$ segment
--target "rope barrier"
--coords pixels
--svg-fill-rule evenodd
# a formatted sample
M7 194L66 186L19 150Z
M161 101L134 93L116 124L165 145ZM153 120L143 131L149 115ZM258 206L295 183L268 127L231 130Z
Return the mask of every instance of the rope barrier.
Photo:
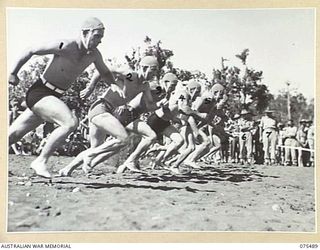
M298 149L299 150L312 152L316 151L313 149L311 149L299 147L291 146L277 145L278 147L287 148Z

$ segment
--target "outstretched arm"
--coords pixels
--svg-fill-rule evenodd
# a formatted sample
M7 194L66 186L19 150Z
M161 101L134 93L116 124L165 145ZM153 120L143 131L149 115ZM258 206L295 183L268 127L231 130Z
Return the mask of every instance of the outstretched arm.
M114 77L114 73L117 74L116 72L111 72L104 62L101 55L99 51L98 50L96 57L96 59L94 63L96 67L97 70L93 75L90 81L84 90L82 90L80 94L81 98L85 98L89 96L93 91L94 90L97 83L101 80L103 80L106 84L110 86L112 84L117 85L119 88L116 87L115 91L118 91L121 96L124 96L125 89L124 88L124 83L121 79L116 81Z
M92 93L95 88L96 84L101 80L101 74L100 76L99 72L95 72L92 77L90 81L87 85L85 89L80 92L80 97L83 98L87 98Z
M146 107L148 110L149 111L154 111L159 108L160 102L157 106L157 104L153 99L150 88L148 83L146 84L148 84L145 89L143 93L143 98L146 105Z
M94 62L95 66L97 69L100 75L101 79L109 84L116 84L115 81L115 79L113 75L109 69L104 62L101 53L98 51L97 50L96 59Z
M68 43L65 41L57 41L47 44L41 45L37 47L30 47L26 49L15 63L13 66L9 76L9 84L16 85L19 83L19 78L17 77L18 73L23 65L34 55L42 55L53 54L60 55L64 49L64 44Z

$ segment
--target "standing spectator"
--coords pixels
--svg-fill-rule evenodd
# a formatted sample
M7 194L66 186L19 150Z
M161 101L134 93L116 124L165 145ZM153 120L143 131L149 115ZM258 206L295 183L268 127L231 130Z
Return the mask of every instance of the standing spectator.
M305 159L306 151L305 151L302 149L307 147L307 137L306 120L304 119L303 118L300 122L300 126L297 132L297 140L301 149L298 150L298 165L300 166L304 166L304 162L303 159Z
M311 120L309 121L308 122L308 123L310 126L308 130L307 136L307 140L309 148L312 150L314 150L314 125L313 125ZM314 166L314 151L311 151L310 154L310 160L308 165L310 166Z
M247 110L242 110L240 116L241 116L238 123L240 131L239 137L240 151L240 163L242 164L247 163L252 164L253 162L252 152L253 148L253 142L252 135L251 131L252 131L254 127L254 123L252 120L252 114Z
M260 131L261 129L259 125L260 124L260 120L258 120L254 122L254 128L252 132L253 140L253 151L254 163L258 164L262 164L264 160L263 145L261 141L260 140Z
M294 125L292 120L289 120L287 124L287 127L284 128L285 142L285 166L291 165L296 166L298 165L297 157L296 148L293 147L299 147L299 144L296 138L298 129Z
M264 156L264 164L268 165L271 164L275 164L275 154L276 148L277 134L276 130L277 126L277 122L276 121L273 117L273 111L269 109L268 108L265 112L266 115L261 118L260 127L260 142L261 140L263 144Z
M278 158L278 162L282 165L284 165L285 162L284 157L284 153L285 151L283 147L284 146L285 134L284 129L284 125L283 123L279 123L278 126L278 146L277 150L278 154L277 153Z
M239 131L238 120L240 117L240 115L239 114L235 114L232 120L229 120L226 130L226 132L227 132L233 136L229 137L230 143L230 153L231 163L238 163L239 149Z

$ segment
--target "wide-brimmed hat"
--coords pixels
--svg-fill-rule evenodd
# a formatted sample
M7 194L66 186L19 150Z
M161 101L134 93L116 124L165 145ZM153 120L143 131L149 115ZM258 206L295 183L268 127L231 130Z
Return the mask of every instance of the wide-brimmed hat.
M240 116L241 114L241 116L249 114L251 115L253 114L249 111L245 109L241 110Z
M301 119L300 122L300 124L305 123L307 123L307 120L305 119Z
M265 113L273 113L275 111L270 109L271 108L267 108L265 111Z
M240 117L240 115L239 114L235 114L233 117L233 119L239 119Z

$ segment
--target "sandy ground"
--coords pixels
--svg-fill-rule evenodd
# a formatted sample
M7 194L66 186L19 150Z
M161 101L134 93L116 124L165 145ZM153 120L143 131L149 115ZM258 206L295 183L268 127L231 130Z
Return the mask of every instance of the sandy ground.
M39 231L221 231L274 231L311 232L315 231L315 211L314 168L253 165L254 166L243 166L236 164L224 164L217 166L210 166L202 164L202 170L193 170L187 175L175 176L164 170L152 170L148 167L148 162L144 161L141 167L146 170L146 174L132 173L116 174L114 165L115 159L99 166L95 170L90 176L85 176L79 171L74 172L72 177L60 177L49 180L33 176L33 171L27 166L35 158L31 156L19 156L9 155L8 211L8 232ZM52 157L50 162L55 173L73 159L66 157Z

